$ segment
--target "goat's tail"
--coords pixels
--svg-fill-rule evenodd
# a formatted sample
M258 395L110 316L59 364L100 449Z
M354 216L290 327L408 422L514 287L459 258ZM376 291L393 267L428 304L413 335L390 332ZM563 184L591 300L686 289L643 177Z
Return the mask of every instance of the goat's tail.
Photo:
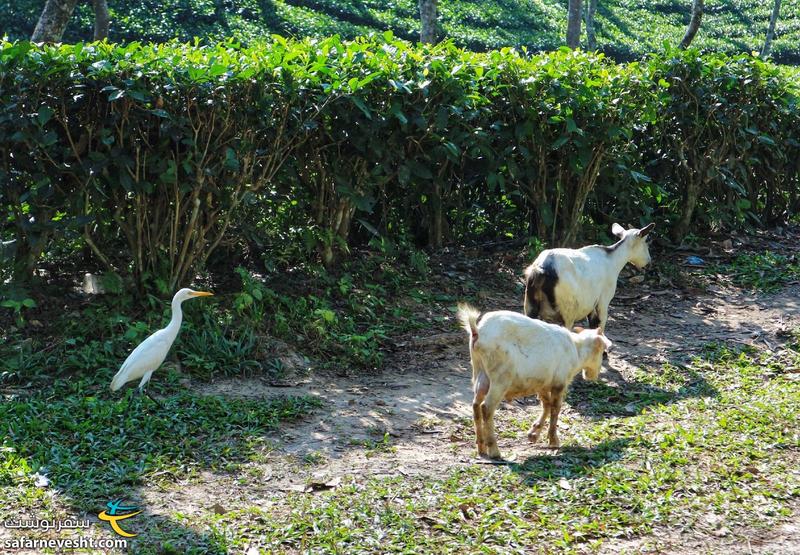
M531 318L538 318L541 310L541 300L542 290L545 280L545 275L542 269L536 266L531 265L525 271L525 285L523 306L525 315Z
M471 340L471 346L478 338L477 321L480 316L480 311L465 303L459 303L458 306L457 317L462 326L470 336Z

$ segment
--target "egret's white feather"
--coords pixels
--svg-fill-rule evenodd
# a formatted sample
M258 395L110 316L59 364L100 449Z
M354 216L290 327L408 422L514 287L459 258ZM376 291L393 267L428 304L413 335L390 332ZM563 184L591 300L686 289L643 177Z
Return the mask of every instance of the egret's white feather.
M170 337L167 328L156 331L135 348L133 352L129 355L112 381L111 390L116 391L126 383L142 378L145 374L158 368L164 361L175 337Z
M198 296L210 296L211 293L194 291L185 287L176 293L172 301L172 316L168 326L152 334L133 350L112 380L110 387L113 392L120 389L124 384L142 378L139 389L142 389L149 379L150 375L162 364L178 334L182 320L182 314L181 305L184 300Z

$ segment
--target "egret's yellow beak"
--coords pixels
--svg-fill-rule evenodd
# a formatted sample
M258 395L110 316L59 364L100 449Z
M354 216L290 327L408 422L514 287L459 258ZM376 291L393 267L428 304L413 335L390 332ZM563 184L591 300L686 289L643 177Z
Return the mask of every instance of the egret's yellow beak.
M213 296L214 294L210 292L198 291L196 291L191 295L196 297L205 296Z

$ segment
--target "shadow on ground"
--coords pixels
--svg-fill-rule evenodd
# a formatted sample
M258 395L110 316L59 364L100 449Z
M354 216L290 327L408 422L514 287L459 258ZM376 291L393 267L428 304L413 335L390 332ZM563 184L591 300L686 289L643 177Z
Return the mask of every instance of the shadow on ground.
M621 459L630 440L623 438L605 441L591 448L576 446L563 447L554 455L545 454L530 456L521 463L510 465L510 469L521 477L525 485L532 485L540 481L557 479L562 477L573 478L588 474L598 468Z

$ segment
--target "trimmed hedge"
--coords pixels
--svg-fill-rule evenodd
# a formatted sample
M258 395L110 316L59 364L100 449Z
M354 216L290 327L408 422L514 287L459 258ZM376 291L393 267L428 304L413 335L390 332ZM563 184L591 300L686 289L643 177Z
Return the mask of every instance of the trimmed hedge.
M448 43L417 48L386 33L345 43L337 38L293 42L277 37L267 44L243 48L233 42L205 48L197 45L85 44L37 47L26 42L0 43L0 169L3 236L17 238L16 275L24 280L48 242L66 233L79 236L103 265L132 274L140 285L158 280L171 291L204 262L226 236L264 234L284 250L297 243L315 252L330 266L353 244L377 236L392 240L410 236L435 248L451 240L531 233L552 244L576 242L583 225L606 227L613 218L634 223L652 218L671 224L676 239L696 226L762 224L786 219L798 206L798 161L800 157L800 111L793 79L780 68L750 56L699 55L696 51L674 52L638 63L614 64L600 55L564 50L528 57L509 49L484 53L465 52Z

